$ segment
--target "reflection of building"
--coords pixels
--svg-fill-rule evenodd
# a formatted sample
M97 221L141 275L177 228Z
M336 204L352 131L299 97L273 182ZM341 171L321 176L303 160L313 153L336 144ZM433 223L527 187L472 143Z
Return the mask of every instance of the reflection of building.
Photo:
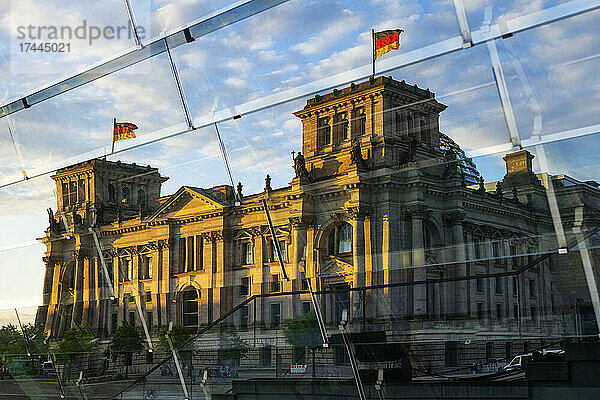
M86 323L102 334L110 334L122 319L140 325L140 314L154 331L174 320L193 330L210 323L249 296L262 293L304 290L303 276L313 277L316 288L337 290L336 301L323 299L325 318L333 324L340 319L343 308L349 309L351 317L403 339L433 340L446 348L447 363L455 363L464 339L477 333L486 340L508 339L518 335L535 338L572 333L572 323L560 319L557 294L568 280L561 271L572 255L548 258L516 277L484 275L513 272L557 245L546 190L550 177L543 183L531 170L531 153L520 151L506 156L507 172L501 184L486 190L472 164L449 138L439 132L439 115L446 107L429 91L384 76L309 99L305 108L295 113L303 122L303 155L298 155L294 165L296 176L287 187L272 190L268 181L263 193L246 196L226 185L206 189L184 186L172 195L160 197L160 185L165 179L155 169L97 159L60 170L54 177L59 193L59 211L41 240L47 245L44 305L39 308L37 320L54 336L59 336L72 324ZM298 294L282 300L275 298L258 301L259 310L240 309L240 325L258 323L267 330L306 311L310 306L308 294ZM597 223L590 204L597 208L600 193L593 183L579 183L565 177L552 177L559 202L583 192L581 220L569 201L561 211L566 220L586 228ZM291 282L282 282L261 201L267 197ZM422 285L386 287L370 293L364 300L348 292L348 288L419 281ZM117 299L112 301L90 229L96 231ZM441 283L436 279L479 275L483 278ZM58 220L64 214L70 233Z

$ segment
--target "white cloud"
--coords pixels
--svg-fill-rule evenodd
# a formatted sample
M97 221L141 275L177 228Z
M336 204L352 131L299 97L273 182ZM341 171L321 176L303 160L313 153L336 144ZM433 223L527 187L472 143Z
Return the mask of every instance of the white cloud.
M234 88L238 88L238 89L247 87L247 83L246 81L236 77L230 77L225 80L225 84Z
M361 16L348 10L343 10L342 15L339 16L337 20L334 20L327 24L324 29L303 42L293 45L290 49L305 55L319 54L326 48L334 47L338 39L339 39L355 30L360 23L361 19Z

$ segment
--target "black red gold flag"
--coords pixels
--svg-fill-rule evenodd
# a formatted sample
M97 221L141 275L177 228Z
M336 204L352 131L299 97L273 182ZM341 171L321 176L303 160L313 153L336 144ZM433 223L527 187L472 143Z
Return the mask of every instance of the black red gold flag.
M117 123L115 118L113 132L113 143L122 140L136 137L134 130L139 128L135 124L127 122L123 122Z
M378 32L374 32L374 45L375 43L374 59L378 58L392 50L398 50L400 46L400 34L404 31L401 29L397 29L393 30L387 30Z

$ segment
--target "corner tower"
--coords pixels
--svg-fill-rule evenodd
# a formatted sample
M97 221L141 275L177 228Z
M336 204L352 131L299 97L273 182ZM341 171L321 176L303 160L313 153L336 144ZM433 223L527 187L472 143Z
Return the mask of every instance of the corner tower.
M73 224L77 227L82 226L88 227L97 223L109 223L120 218L126 219L131 218L141 213L148 214L157 209L162 183L168 179L160 175L157 168L138 166L135 163L131 164L94 159L61 169L51 178L56 182L57 202L58 211L67 217L69 225Z
M308 100L305 108L293 114L302 119L303 129L303 150L307 169L313 179L317 180L341 173L351 165L356 164L359 158L364 159L360 163L372 169L397 165L441 155L439 137L439 114L447 107L436 101L434 93L388 77L379 77L341 89L336 89L324 95L318 95Z

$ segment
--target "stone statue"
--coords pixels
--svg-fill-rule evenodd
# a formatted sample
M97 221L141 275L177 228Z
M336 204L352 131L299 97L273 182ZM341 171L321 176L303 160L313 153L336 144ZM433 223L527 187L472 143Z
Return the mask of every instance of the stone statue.
M263 189L267 192L270 192L272 190L271 185L271 178L269 174L267 174L265 180L265 189Z
M243 184L242 186L241 182L238 182L237 189L237 201L239 201L241 202L243 198L242 190L243 188Z
M305 159L301 152L298 152L298 154L294 159L294 167L295 173L297 178L308 178L308 171L306 170Z
M351 161L351 165L357 165L358 168L364 168L366 167L366 163L362 156L362 154L361 149L359 144L356 144L356 145L352 147L350 153Z
M51 208L47 208L49 224L48 229L49 229L51 233L59 234L61 230L60 219L58 222Z
M478 180L479 184L479 186L478 190L482 192L485 192L484 181L484 180L483 176L480 175Z

